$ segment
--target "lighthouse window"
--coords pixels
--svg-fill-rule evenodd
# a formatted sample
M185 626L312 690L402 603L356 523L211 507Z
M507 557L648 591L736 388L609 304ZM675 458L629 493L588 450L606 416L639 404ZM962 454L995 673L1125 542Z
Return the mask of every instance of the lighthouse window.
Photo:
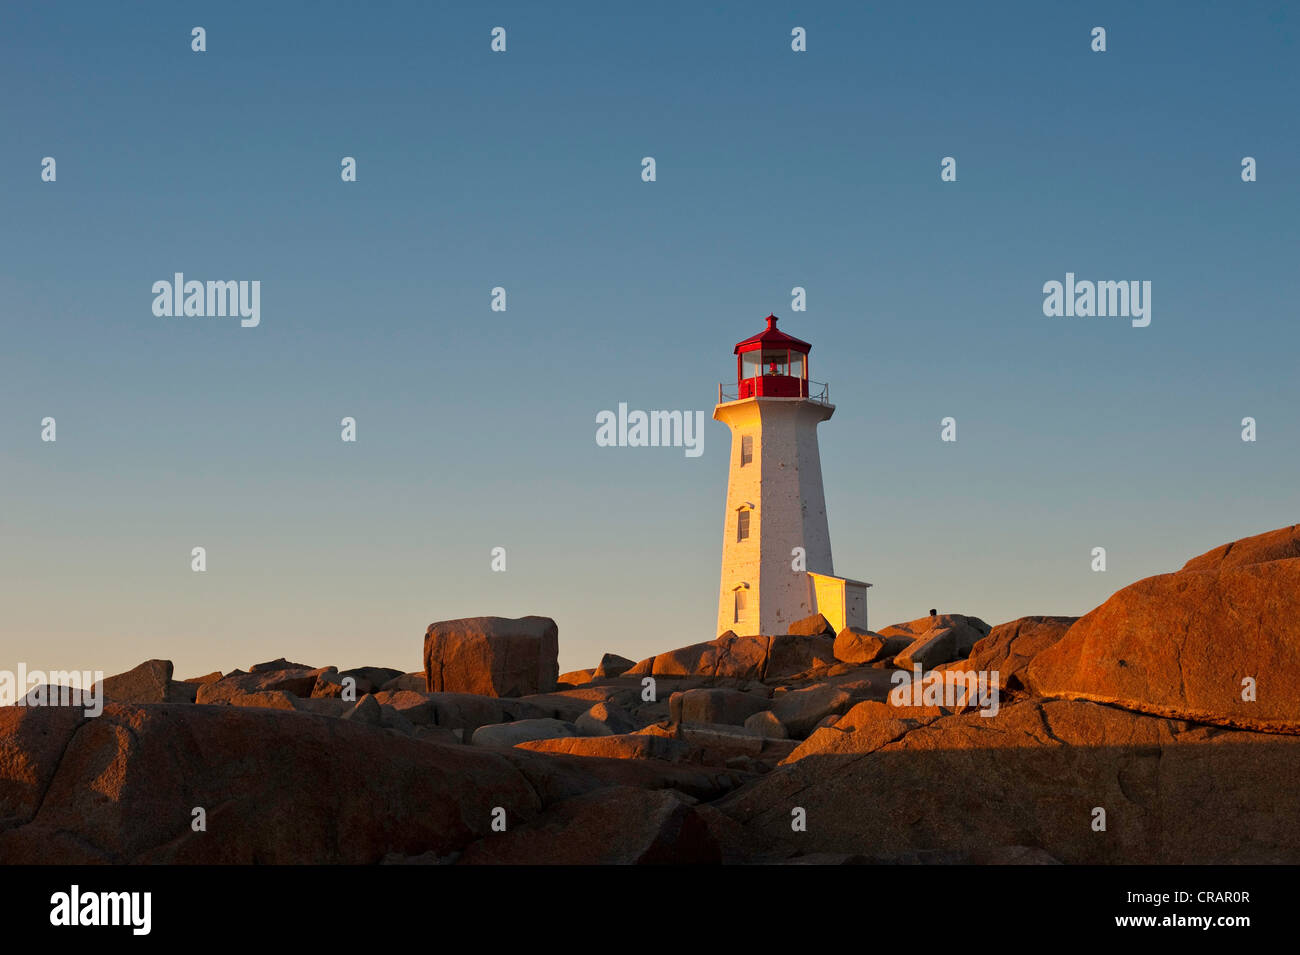
M753 435L744 435L741 440L740 461L741 466L749 465L752 461L753 453Z
M740 623L742 615L746 609L746 590L742 588L735 591L735 600L734 623Z
M788 374L789 358L789 352L784 350L779 351L773 350L763 352L763 375L785 376Z
M737 541L743 541L749 537L750 514L748 510L739 510L737 517Z

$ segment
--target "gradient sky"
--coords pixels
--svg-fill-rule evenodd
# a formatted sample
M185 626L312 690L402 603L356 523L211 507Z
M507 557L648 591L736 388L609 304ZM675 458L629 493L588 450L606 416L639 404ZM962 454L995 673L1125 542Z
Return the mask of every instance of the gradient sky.
M1292 3L736 4L610 5L330 3L8 4L0 32L0 667L122 670L152 656L175 660L178 678L282 656L313 665L419 667L426 625L458 616L545 614L559 622L562 670L594 665L605 650L635 658L714 637L729 433L710 417L718 382L735 375L731 348L776 312L785 331L812 342L811 377L829 382L836 415L819 431L836 572L870 581L873 628L941 609L1000 622L1029 613L1085 613L1119 588L1227 541L1298 520L1300 379L1297 366L1300 13ZM262 322L153 316L151 284L179 270L191 279L260 279ZM668 449L596 447L595 415L618 406L706 411L704 456ZM1152 321L1044 317L1042 285L1070 271L1080 278L1152 281ZM359 182L340 182L340 157L357 157ZM1108 53L1090 52L1090 28L1107 27ZM957 157L958 182L939 182L941 157ZM339 441L342 416L358 419L358 443ZM958 442L939 442L940 418L957 418ZM791 27L808 29L808 53L790 52ZM808 312L789 312L794 285L808 289ZM1259 182L1241 182L1241 157L1257 158ZM208 573L189 570L193 546L207 547ZM57 444L39 441L44 416L58 419ZM58 182L40 181L41 157L57 158ZM207 28L208 53L189 50L194 25ZM491 53L489 31L507 28L508 52ZM1108 572L1091 572L1092 547L1107 547ZM1245 415L1258 419L1258 443L1239 439ZM488 308L495 285L508 289L508 312ZM657 158L658 182L640 181L645 155ZM508 572L490 571L494 546L506 547Z

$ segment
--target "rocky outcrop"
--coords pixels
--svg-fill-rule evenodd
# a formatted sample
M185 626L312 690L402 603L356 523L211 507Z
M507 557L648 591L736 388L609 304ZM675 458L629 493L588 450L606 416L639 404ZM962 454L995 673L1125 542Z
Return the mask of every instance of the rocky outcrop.
M719 846L687 798L670 791L652 791L613 787L583 795L559 803L534 822L490 836L470 846L459 860L460 864L585 865L716 864L722 860Z
M640 662L627 671L627 675L687 676L748 681L770 680L801 673L822 666L829 666L835 662L832 639L823 635L738 636L729 632L715 640L683 647Z
M991 629L975 616L935 615L874 632L846 629L832 639L818 618L776 637L724 634L635 664L609 653L574 686L556 688L556 630L547 618L477 618L434 625L426 636L426 670L418 675L380 668L313 668L280 660L177 684L166 661L152 661L103 682L109 701L101 716L53 705L43 689L0 711L0 857L9 862L576 863L732 862L1078 864L1300 862L1300 696L1300 534L1292 526L1214 549L1173 573L1137 581L1082 618L1026 616ZM974 702L963 684L994 671L1004 693ZM931 672L901 695L913 664ZM200 809L207 828L190 825Z
M813 636L818 635L835 636L835 629L820 612L793 622L788 626L788 634L802 636Z
M714 805L740 826L727 851L772 860L819 852L858 853L878 859L943 850L958 862L994 847L1030 847L1068 864L1208 864L1275 863L1300 859L1300 807L1293 795L1300 783L1300 739L1194 725L1087 702L1031 700L1007 706L993 719L973 713L936 718L924 725L868 719L837 750L803 755ZM792 832L791 813L797 807L806 813L807 831ZM1096 807L1106 811L1106 831L1091 827Z
M887 638L873 632L854 627L845 627L836 637L833 647L833 655L838 661L855 664L865 665L895 654L910 645L911 639L904 637Z
M1282 560L1300 558L1300 524L1292 525L1242 539L1223 545L1190 560L1183 566L1182 571L1208 571L1213 572Z
M309 670L314 668L306 664L289 662L285 658L281 657L271 661L255 664L250 667L250 673L292 670Z
M837 662L834 653L834 631L829 634L802 635L796 634L772 636L768 654L768 662L762 673L761 680L775 681L828 667Z
M707 724L743 725L749 717L770 705L766 698L755 694L736 690L716 688L699 688L680 693L673 693L669 700L669 714L672 721Z
M629 733L636 728L635 721L623 708L613 701L603 701L596 704L578 717L575 724L577 731L586 736L603 736Z
M74 733L86 720L83 709L74 707L49 707L37 709L14 706L0 707L0 829L29 821L37 811L52 781L62 755Z
M198 685L196 702L200 704L230 704L234 697L255 693L280 691L299 697L310 697L317 684L318 678L330 668L310 669L296 667L287 669L265 669L247 673L235 672L217 681Z
M801 739L807 736L826 717L843 713L854 703L853 689L865 690L865 686L850 687L828 684L818 684L806 688L788 692L774 698L771 711L787 732L788 736Z
M918 637L906 648L895 657L894 665L907 671L919 666L925 671L952 660L958 655L956 629L947 627L936 627Z
M819 726L786 758L785 763L792 763L808 756L870 752L898 738L911 729L952 713L954 710L938 706L895 706L881 701L863 701L855 705L833 723Z
M621 676L635 665L634 661L613 653L605 653L593 674L593 678L600 679L609 679Z
M421 695L433 705L433 724L451 730L461 730L468 735L481 726L545 717L549 715L546 711L526 701L503 699L458 693L432 693ZM395 702L395 698L389 697L389 702Z
M759 768L755 760L763 757L773 765L787 757L797 744L793 741L778 738L774 736L760 736L741 727L721 724L681 724L677 731L677 738L701 750L704 754L704 760L713 764L743 767L747 769Z
M240 692L232 695L222 702L232 706L277 709L295 711L299 709L298 704L299 700L292 695L283 691L268 691Z
M1023 674L1028 665L1039 653L1058 642L1079 617L1028 616L993 627L989 634L974 644L968 661L964 666L973 670L999 674L998 685L1005 689L1024 689Z
M432 692L458 692L501 697L514 697L555 690L558 677L558 630L554 620L546 617L530 616L521 618L478 617L432 623L427 630L424 647L424 660L427 689Z
M372 695L379 707L390 707L414 725L422 725L433 726L438 725L438 713L437 704L440 697L436 694L428 694L405 690L391 691L380 690ZM464 728L463 722L460 728Z
M951 630L956 654L964 656L976 642L990 632L990 626L979 618L960 614L938 614L883 628L879 633L884 637L909 637L915 643L919 638L929 633L945 629Z
M492 805L506 805L522 816L536 815L543 806L521 772L486 751L421 743L366 726L290 712L230 707L109 704L102 716L70 726L66 709L29 710L22 718L66 739L66 748L47 747L32 754L42 761L27 774L49 780L38 809L0 833L0 857L9 862L278 863L374 863L390 852L454 851L488 832ZM195 809L204 810L206 831L194 831ZM0 774L9 783L12 768L3 765ZM465 778L478 779L480 786L463 786Z
M193 684L203 684L216 682L223 678L223 673L220 671L214 671L203 676L187 678L181 682Z
M769 710L764 710L754 714L746 719L743 725L746 731L765 738L780 739L788 738L789 732L776 715Z
M350 678L354 681L356 698L368 693L374 693L385 688L392 681L402 676L402 671L390 668L366 666L342 671L336 674L341 685L343 680ZM426 689L421 679L421 685L413 688L421 690Z
M195 702L198 684L173 680L173 663L168 660L155 659L147 661L124 673L105 678L100 687L105 699L121 702L154 703L171 702L178 703Z
M766 665L771 638L764 636L743 637L732 635L723 635L715 640L679 648L640 662L627 671L627 675L682 676L697 676L743 680L760 680Z
M517 748L540 752L561 753L578 756L621 759L652 759L673 762L691 761L702 762L699 751L685 743L670 737L635 733L595 736L561 737L517 743Z
M499 724L481 726L472 733L471 744L478 746L491 746L512 747L522 742L579 735L575 724L551 718L539 718Z
M1103 702L1146 713L1247 729L1300 733L1300 619L1300 558L1293 556L1296 528L1290 527L1221 547L1189 562L1182 571L1146 578L1119 591L1106 602L1076 622L1058 642L1036 654L1025 670L1025 682L1035 695Z
M379 689L384 690L407 690L425 693L428 689L428 682L424 672L416 672L400 674L382 685Z
M511 826L527 825L562 800L613 786L655 790L672 788L692 798L714 798L745 778L724 770L675 765L656 760L592 759L549 753L439 745L360 723L288 711L221 706L107 704L101 717L86 719L80 707L0 708L0 857L8 863L368 864L389 856L451 855L492 834L493 808L502 807ZM204 810L206 831L194 830L195 808Z
M372 726L381 726L383 721L383 710L373 694L366 694L340 718L345 720Z

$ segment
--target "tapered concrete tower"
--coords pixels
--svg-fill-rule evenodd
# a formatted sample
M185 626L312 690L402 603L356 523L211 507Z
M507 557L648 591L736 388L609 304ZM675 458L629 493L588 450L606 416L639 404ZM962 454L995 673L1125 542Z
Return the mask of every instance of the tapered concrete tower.
M816 426L833 415L827 385L810 381L808 356L812 346L777 329L777 317L768 315L766 330L735 345L737 366L735 387L720 384L714 418L731 428L732 442L725 520L717 631L745 634L785 634L793 621L821 611L837 629L848 625L867 626L866 583L834 577Z

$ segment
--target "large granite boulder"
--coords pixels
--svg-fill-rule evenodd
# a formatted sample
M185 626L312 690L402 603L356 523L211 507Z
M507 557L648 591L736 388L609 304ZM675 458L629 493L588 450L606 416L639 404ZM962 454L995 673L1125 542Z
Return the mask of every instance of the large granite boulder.
M625 672L629 676L697 676L743 680L761 679L766 666L771 639L767 636L739 636L732 634L725 634L715 640L691 645L662 653L640 662Z
M1185 571L1216 571L1300 557L1300 525L1291 525L1222 545L1187 562L1181 570Z
M170 660L155 659L147 661L128 671L102 679L100 686L104 699L119 702L146 703L194 703L198 684L173 680L173 664Z
M837 662L834 653L834 632L828 633L806 634L793 633L773 636L769 647L767 664L762 674L762 679L771 681L806 673L811 670L828 667Z
M906 637L886 638L877 633L855 627L846 627L836 636L832 651L836 660L852 664L865 665L895 654L909 645L913 641Z
M437 622L430 625L425 636L424 660L427 689L432 692L456 692L502 697L515 697L555 690L558 678L558 630L554 620L539 615L520 618L482 617Z
M593 678L600 679L610 679L619 677L634 666L635 662L619 655L611 653L605 653L593 674Z
M642 661L626 671L626 676L697 677L743 681L774 680L834 664L834 638L824 635L805 636L790 634L774 636L761 635L739 636L729 631L714 640L679 648Z
M429 693L406 690L383 690L376 694L377 701L401 711L415 725L434 725L449 730L461 730L467 739L481 726L545 717L551 714L541 708L524 701L458 693Z
M851 707L855 699L854 690L864 688L827 684L816 684L802 689L790 691L775 697L771 709L772 713L786 730L789 737L803 739L826 717L843 713Z
M835 633L834 628L820 612L790 623L788 633L793 635L804 636L825 635L834 637Z
M743 725L750 716L771 706L769 700L758 694L729 689L713 688L698 688L679 693L673 693L669 700L669 714L673 721L685 723Z
M999 674L997 686L1008 689L1023 689L1023 673L1036 655L1059 641L1079 618L1060 616L1027 616L993 627L989 634L977 642L972 649L968 660L963 666L972 670Z
M1032 692L1042 696L1099 701L1147 713L1249 729L1300 733L1300 557L1294 556L1296 530L1292 526L1221 547L1189 562L1182 571L1145 578L1115 593L1104 604L1078 620L1059 641L1038 653L1028 664L1023 678Z
M620 705L612 701L603 701L597 703L579 716L575 722L576 730L584 736L604 736L631 733L636 729L636 722Z
M281 692L304 698L311 697L321 676L330 672L334 668L305 669L296 666L288 669L264 669L247 673L237 671L217 681L198 685L196 702L200 704L230 704L233 697L264 692Z
M789 732L776 715L769 710L763 710L754 714L745 720L743 726L746 731L758 736L775 739L785 739L789 738Z
M367 693L373 693L383 688L391 681L402 676L402 671L390 668L366 666L347 670L338 673L339 682L350 677L355 682L355 697L359 699L363 695ZM420 685L414 689L421 690L425 689L422 680Z
M949 662L958 656L956 629L949 627L937 627L919 636L895 657L894 666L908 671L918 666L923 670L929 670L938 665Z
M991 630L990 626L978 617L959 614L938 614L886 627L878 633L883 637L910 637L914 643L920 636L942 629L951 629L956 654L964 656L978 640L987 635Z
M481 726L472 733L471 744L477 746L514 746L522 742L579 735L575 724L551 718L539 718L499 724Z

